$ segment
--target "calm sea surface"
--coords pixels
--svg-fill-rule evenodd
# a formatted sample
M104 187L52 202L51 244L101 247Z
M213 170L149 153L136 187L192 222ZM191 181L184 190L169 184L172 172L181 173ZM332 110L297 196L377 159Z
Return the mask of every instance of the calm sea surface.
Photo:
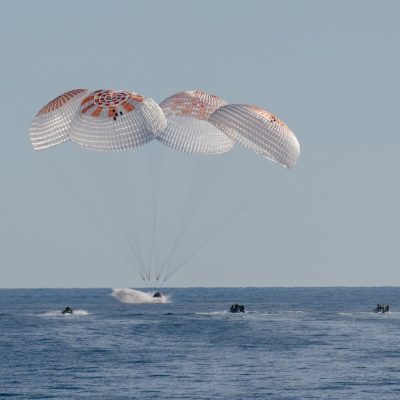
M111 296L112 289L68 289L0 290L0 398L29 399L247 399L400 399L400 288L198 288L194 289L165 289L170 298L169 304L126 304ZM232 303L244 303L248 312L244 314L233 314L225 312ZM377 302L390 304L391 312L383 315L371 312ZM62 316L59 312L67 305L79 311L76 315Z

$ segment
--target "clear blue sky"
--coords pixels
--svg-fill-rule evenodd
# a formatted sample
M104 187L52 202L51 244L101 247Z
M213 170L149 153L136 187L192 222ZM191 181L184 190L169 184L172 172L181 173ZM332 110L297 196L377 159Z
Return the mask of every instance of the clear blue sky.
M399 25L400 3L396 1L183 1L67 1L11 1L3 4L0 16L1 86L1 135L3 142L0 151L0 287L88 287L141 286L140 280L51 170L53 164L31 148L28 129L30 122L41 106L64 91L75 88L111 88L132 90L161 101L167 96L184 89L203 89L234 103L254 104L273 112L287 123L299 138L302 153L295 168L287 172L239 147L224 162L219 179L227 185L217 183L202 209L202 214L188 237L202 240L215 232L226 217L224 203L240 208L246 192L249 198L279 175L279 180L168 282L169 286L261 286L400 285L399 252L400 198L398 156L400 137L398 122L400 76ZM175 197L182 199L177 181L164 177L162 189L166 204L173 206ZM171 171L185 171L187 159L167 150L163 156ZM62 166L71 163L70 179L79 174L74 151L60 151ZM123 179L114 170L114 183L123 187ZM179 218L179 205L174 211L169 217ZM143 215L150 210L143 204ZM163 235L168 238L168 223ZM78 182L78 189L87 186Z

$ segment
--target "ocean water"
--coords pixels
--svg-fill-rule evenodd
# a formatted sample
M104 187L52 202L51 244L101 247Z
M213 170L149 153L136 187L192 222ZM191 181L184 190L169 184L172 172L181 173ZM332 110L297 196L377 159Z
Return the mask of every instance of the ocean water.
M151 304L145 302L146 296L130 296L129 291L112 293L112 289L0 289L0 398L27 399L267 399L400 399L400 288L207 288L165 289L167 302ZM226 311L233 302L246 305L246 314L231 314ZM387 314L376 314L371 311L377 303L391 304L391 311ZM77 311L73 316L62 316L60 312L67 304Z

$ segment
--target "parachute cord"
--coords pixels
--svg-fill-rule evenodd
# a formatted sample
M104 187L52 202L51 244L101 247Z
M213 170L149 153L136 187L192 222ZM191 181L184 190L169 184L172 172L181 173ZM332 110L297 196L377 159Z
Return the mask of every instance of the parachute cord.
M167 275L171 266L177 250L184 236L205 200L209 194L211 189L216 181L218 176L224 167L226 167L227 161L231 159L230 152L219 156L218 160L217 168L213 169L211 178L206 180L207 184L201 191L201 194L198 199L190 209L190 205L193 201L193 197L195 193L196 183L198 183L202 165L199 158L197 161L196 167L193 173L186 199L183 214L170 254L164 264L162 271L163 275Z
M76 191L70 186L62 175L55 163L51 169L50 169L60 182L63 186L70 194L80 206L85 213L94 224L102 232L104 237L110 242L130 268L133 268L133 264L131 259L125 252L118 244L108 232L104 225L100 223L98 219L93 215L90 209L80 198ZM135 270L144 281L144 276L139 270L135 269ZM46 170L49 170L48 166L45 164ZM39 158L44 165L45 163ZM54 172L57 171L57 173Z
M133 174L131 168L132 167L129 162L130 156L134 157L130 152L126 152L127 155L126 160L126 168L128 172L128 185L130 193L130 199L129 203L130 207L132 220L129 226L131 226L131 230L136 249L139 257L140 263L144 269L144 265L145 265L141 249L140 240L139 236L137 232L138 220L136 216L135 195Z
M156 238L156 222L155 224L156 217L155 213L156 209L155 200L155 194L154 171L154 161L151 152L149 157L150 165L150 170L151 192L152 214L152 228L151 241L150 256L149 260L150 264L148 271L148 276L149 282L151 279L151 271L155 268L154 263L154 255L156 244L155 242Z
M181 262L177 266L177 267L166 274L162 283L162 284L180 269L185 265L194 257L205 248L212 242L229 226L234 222L254 203L261 197L282 178L282 174L280 174L269 184L257 193L254 196L247 200L245 204L225 221L210 237L205 240L191 253Z
M114 221L118 226L124 237L141 270L144 271L144 267L141 263L139 257L135 248L132 243L128 233L127 233L126 229L121 223L118 218L115 214L111 206L108 198L101 187L99 180L97 179L91 166L86 157L84 155L83 159L94 183L98 191L102 197L110 215L111 215Z
M168 270L170 262L171 262L174 254L182 236L187 227L188 223L185 221L190 221L188 216L189 212L189 206L190 200L194 191L194 185L196 176L198 176L199 168L200 163L198 158L196 167L194 171L191 179L189 188L187 192L185 203L180 223L169 255L165 262L163 263L163 267L161 271L161 274Z
M150 172L151 186L152 210L152 235L151 246L150 261L149 276L153 272L157 282L159 278L159 263L158 259L159 257L158 240L157 221L160 189L161 173L164 153L163 150L164 146L158 146L158 143L155 143L153 148L149 147ZM157 152L156 154L157 149L162 149Z

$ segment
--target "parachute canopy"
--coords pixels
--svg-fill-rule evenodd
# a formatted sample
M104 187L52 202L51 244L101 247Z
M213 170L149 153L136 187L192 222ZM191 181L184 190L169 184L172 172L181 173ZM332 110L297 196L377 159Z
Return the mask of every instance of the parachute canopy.
M208 122L209 117L215 110L228 103L216 96L207 94L201 91L183 91L166 98L160 105L167 119L167 127L157 135L157 139L164 144L177 150L182 151L187 153L209 155L225 153L233 147L234 143L227 135Z
M50 102L38 112L30 127L31 139L33 146L36 150L44 149L55 146L69 140L89 149L107 151L124 150L137 147L153 140L155 135L166 128L166 120L164 114L156 102L150 98L146 98L134 92L106 90L99 90L92 92L86 89L76 89L65 93Z
M86 89L75 89L64 93L51 101L40 110L35 117L30 126L31 140L33 147L37 150L44 149L58 145L66 141L70 140L69 132L72 120L76 114L82 101L90 91Z
M269 159L285 166L289 168L294 166L299 156L300 150L299 142L293 133L285 123L267 111L254 106L234 104L230 104L221 107L217 110L209 117L209 121L219 129L234 140L255 152Z
M296 163L300 153L300 148L299 143L291 130L286 125L286 124L269 112L257 107L241 104L229 104L218 109L210 116L209 121L227 135L237 142L259 154L271 160L290 168Z
M124 91L98 90L87 95L82 101L79 109L72 121L70 134L73 141L80 145L93 150L107 151L124 150L140 146L153 140L155 134L165 129L166 121L163 113L155 101L149 98L145 98L137 93Z

